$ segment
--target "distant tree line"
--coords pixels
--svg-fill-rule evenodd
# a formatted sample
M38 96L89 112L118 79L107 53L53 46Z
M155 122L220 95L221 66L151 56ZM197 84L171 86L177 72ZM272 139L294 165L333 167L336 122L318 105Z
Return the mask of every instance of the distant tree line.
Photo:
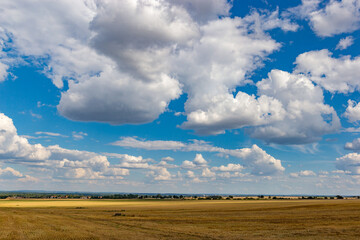
M128 193L120 194L105 194L95 193L57 193L17 192L0 192L0 199L14 198L37 199L170 199L179 200L183 199L192 200L250 200L277 199L291 199L290 197L282 196L266 196L262 195L256 196L241 196L243 197L228 195L229 196L219 195L201 195L203 196L195 195L171 194L126 194ZM299 196L298 199L344 199L344 197L340 195L334 196ZM360 199L360 195L356 197L352 197Z

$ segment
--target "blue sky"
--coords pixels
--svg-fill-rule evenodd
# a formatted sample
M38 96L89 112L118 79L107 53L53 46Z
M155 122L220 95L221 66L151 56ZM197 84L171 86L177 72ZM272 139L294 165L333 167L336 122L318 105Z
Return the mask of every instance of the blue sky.
M0 190L46 190L136 192L211 193L254 194L360 194L360 125L360 49L358 43L360 34L360 1L354 0L253 1L197 0L136 0L106 1L84 0L40 1L4 0L0 5Z

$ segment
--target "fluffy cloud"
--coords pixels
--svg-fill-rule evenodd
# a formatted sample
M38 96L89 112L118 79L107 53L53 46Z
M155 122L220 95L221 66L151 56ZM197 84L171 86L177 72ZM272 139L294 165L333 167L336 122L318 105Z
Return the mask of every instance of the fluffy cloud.
M345 145L345 149L351 150L358 151L360 150L360 138L357 138L355 139L351 142L347 142Z
M120 168L119 166L111 166L106 156L103 156L93 152L64 149L56 145L45 147L39 144L30 144L26 138L17 135L17 131L11 119L0 112L0 159L14 164L18 163L32 167L39 167L46 168L53 172L55 177L64 178L104 179L108 177L118 177L129 174L129 170ZM29 179L28 175L20 175L15 171L9 171L12 169L8 168L3 171L3 175L5 170L7 174L11 174ZM132 159L129 155L126 159Z
M207 161L203 158L202 154L196 154L196 155L193 161L195 165L200 166L205 166L207 165Z
M328 105L324 104L323 92L319 86L315 86L308 78L302 75L292 74L278 70L273 70L268 74L268 78L257 83L258 91L258 95L265 95L277 99L281 104L282 111L285 112L282 119L257 127L248 129L247 132L253 137L265 140L267 142L271 142L279 144L299 144L310 143L319 140L322 135L334 132L340 128L340 121L334 109Z
M154 180L161 181L165 181L173 179L171 174L167 169L162 167L163 168L159 168L153 171L148 172L148 174L146 175L153 177Z
M124 137L120 140L110 144L113 144L111 145L126 147L135 147L150 150L174 150L183 148L185 145L184 143L176 141L163 141L159 140L155 141L145 141L141 139L138 139L134 137Z
M31 56L33 60L48 66L44 71L59 88L63 87L63 81L68 81L68 89L62 92L58 110L64 116L72 120L105 122L113 124L139 124L153 121L166 110L170 101L176 99L183 93L189 94L184 110L188 121L181 127L191 129L202 134L217 134L229 129L262 124L267 121L281 117L279 102L266 96L257 98L240 92L234 98L232 93L236 87L246 83L251 72L260 67L267 56L280 48L280 44L271 38L265 31L278 28L288 31L296 31L298 26L280 15L278 10L271 12L253 12L242 18L232 18L228 17L232 3L225 0L168 1L162 0L82 1L73 2L68 0L54 3L50 1L16 2L5 0L0 6L4 13L0 18L0 24L11 37L8 41L13 50L11 54L18 57ZM39 27L31 31L30 23Z
M206 142L197 140L193 140L193 141L189 143L177 142L173 149L167 148L165 150L173 150L206 152L219 153L232 156L241 159L245 163L245 167L251 170L253 174L258 175L272 175L282 173L284 169L281 164L281 161L273 157L256 145L254 145L250 148L232 149L226 149L214 146ZM201 154L197 154L194 161L185 160L180 167L187 169L195 169L208 164ZM138 140L140 144L130 144L126 147L138 148L142 148L149 149L148 146L154 142L158 143L159 141ZM235 164L233 165L223 166L218 169L217 170L221 171L220 168L241 168ZM165 146L170 146L164 141L160 141ZM160 144L156 149L162 149ZM178 145L182 145L182 148L178 148ZM169 141L170 145L173 141Z
M345 49L352 45L353 45L354 41L354 38L352 36L348 36L348 37L340 39L339 43L337 44L336 49L344 50Z
M245 167L250 168L252 174L257 175L262 175L266 176L271 175L275 175L281 173L285 170L282 166L280 160L276 159L267 153L256 145L254 145L250 148L246 148L228 151L230 155L241 158L243 160Z
M273 99L266 96L262 96L257 99L253 95L251 96L242 92L238 92L235 98L230 94L221 95L209 97L208 101L209 105L205 110L198 109L192 112L187 115L187 121L181 126L185 129L195 129L196 132L200 134L217 134L224 133L226 129L235 129L247 126L254 126L280 119L283 117L284 112L279 101Z
M244 19L237 18L233 19L228 18L224 18L220 20L211 22L201 27L202 37L199 42L195 43L193 48L180 51L179 55L175 62L174 66L178 66L177 72L180 80L184 83L184 88L188 95L188 99L185 106L187 121L182 127L188 129L193 129L199 133L206 134L215 134L223 132L225 129L238 128L250 124L260 118L263 113L260 109L254 113L244 114L243 108L250 110L251 106L257 107L257 102L253 97L243 93L239 93L235 98L231 93L236 86L245 84L246 76L253 70L262 65L262 60L269 54L278 49L281 46L261 31L256 31L257 28L251 30L251 25ZM267 102L267 98L262 101ZM217 113L220 109L221 114ZM247 106L248 103L253 105ZM251 116L255 113L255 117Z
M175 159L169 156L168 157L164 157L160 160L167 162L171 162L175 160Z
M6 116L2 113L0 113L0 158L7 159L20 158L24 158L28 159L32 161L43 160L47 159L52 153L40 144L31 145L26 138L17 135L17 131L13 123L12 119Z
M120 163L119 166L124 168L135 169L152 169L157 168L154 166L149 164L149 162L152 162L153 160L148 158L144 158L141 156L134 156L126 154L106 153L106 155L110 157L119 159Z
M187 160L183 161L182 165L180 166L183 168L191 169L202 168L207 167L207 161L203 158L202 154L196 154L196 155L193 161L189 161Z
M209 168L204 168L202 171L202 172L201 176L207 178L212 178L216 177L216 173L212 172Z
M320 8L321 0L302 0L302 4L300 6L290 9L289 11L306 19L309 21L311 27L318 36L329 37L337 34L346 33L352 32L360 28L360 1L356 0L343 0L339 1L335 0L330 0L324 7Z
M312 81L329 91L332 92L348 93L359 89L360 82L358 77L360 73L360 58L356 57L352 59L351 56L345 56L338 58L333 58L331 53L326 49L318 51L312 51L304 53L298 56L296 60L297 67L296 68L296 72L301 72L307 74Z
M349 121L350 122L356 122L360 121L360 102L358 103L354 102L356 101L348 100L348 106L344 114L344 115Z
M182 163L181 167L185 169L195 169L197 167L192 161L186 160Z
M316 176L316 175L313 171L309 170L305 170L295 173L290 173L290 176L296 178L300 176L304 176L307 177L312 176Z
M360 154L356 153L351 153L336 159L336 165L337 169L342 170L349 173L350 174L356 175L360 175Z
M235 172L240 171L245 168L242 165L238 164L233 164L231 163L226 166L222 165L219 167L212 167L212 170L216 171L227 172Z
M25 176L18 171L12 168L8 167L3 169L0 168L0 179L18 179L23 177Z

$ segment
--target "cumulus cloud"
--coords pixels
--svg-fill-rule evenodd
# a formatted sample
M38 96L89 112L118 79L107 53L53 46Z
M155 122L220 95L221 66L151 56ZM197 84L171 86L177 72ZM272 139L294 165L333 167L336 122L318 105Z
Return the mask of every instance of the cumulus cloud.
M226 166L222 165L219 167L212 167L212 170L216 171L227 172L237 172L242 170L245 168L242 165L238 164L233 164L231 163L227 165Z
M252 173L256 175L270 175L282 173L284 169L281 164L281 161L273 157L256 145L254 145L250 148L232 149L227 149L214 146L206 142L199 140L193 140L189 143L179 142L175 145L173 149L167 147L166 150L177 150L189 152L190 151L206 152L219 153L232 156L241 159L245 163L245 167L251 169ZM181 166L183 168L193 169L208 165L207 164L207 161L203 158L201 154L197 154L194 161L184 160ZM152 144L152 142L159 142L157 141L140 140L139 144L130 144L126 146L136 148L140 148L148 149L148 146ZM169 146L168 145L165 140L160 142L165 146ZM181 148L177 148L180 143L183 147ZM160 144L156 149L162 149ZM234 165L231 167L240 167L235 165ZM174 141L169 141L170 144ZM226 166L229 167L230 165Z
M122 139L112 143L110 144L112 145L126 147L135 147L150 150L174 150L183 148L185 145L184 143L176 141L163 141L159 140L153 141L147 141L133 137L123 137Z
M134 156L126 154L108 153L104 154L109 157L115 158L119 159L120 163L119 166L124 168L135 169L152 169L156 168L155 166L148 164L151 162L153 162L153 159L148 158L144 158L141 156Z
M296 72L300 72L304 73L314 82L327 90L331 92L348 93L354 92L354 91L359 89L360 83L359 79L360 69L360 57L351 58L351 56L344 56L337 58L332 57L332 53L325 49L318 51L312 51L304 53L298 56L296 60L297 67L296 68Z
M196 155L193 161L195 165L200 166L205 166L207 165L207 161L203 158L202 154L196 154Z
M356 151L360 151L360 138L357 138L355 139L351 142L347 142L345 145L345 149L350 150Z
M281 161L277 159L268 154L258 146L254 144L251 148L246 148L234 150L230 150L229 153L231 155L242 159L244 163L245 167L250 168L252 174L257 175L262 175L266 176L280 174L286 169L281 165Z
M182 163L181 167L187 169L195 169L197 167L192 161L186 160Z
M167 162L171 162L175 160L175 159L169 156L165 157L164 157L160 160Z
M161 167L153 171L148 172L147 176L149 176L153 177L154 180L161 181L165 181L173 179L171 173L165 168Z
M142 0L100 1L78 1L74 3L68 0L54 3L50 1L16 2L5 0L0 6L4 13L0 18L0 24L11 37L12 54L18 56L32 56L34 61L43 62L49 67L43 70L58 88L63 88L63 81L68 81L68 89L63 91L57 108L60 114L72 120L105 122L113 124L139 124L153 121L166 110L169 102L187 92L188 98L184 108L187 121L181 127L188 129L192 129L201 134L217 134L229 129L262 124L273 119L281 118L279 101L264 96L256 97L240 92L234 97L232 93L237 86L245 85L253 71L262 66L267 56L281 47L266 31L276 28L280 28L285 31L296 31L298 26L280 14L278 9L272 12L266 11L258 12L254 10L248 15L242 18L237 17L233 18L228 17L232 4L225 0L167 1L163 0L149 1ZM40 27L33 31L29 26L30 22Z
M189 170L189 171L186 172L185 176L189 178L195 178L196 177L194 172Z
M321 0L302 0L302 4L296 7L288 10L292 13L308 20L311 27L315 33L319 36L324 37L328 37L343 33L349 33L358 30L360 27L360 1L356 0L331 0L322 7L320 6Z
M185 109L187 117L187 122L181 126L187 129L193 129L197 132L203 134L217 134L222 132L226 129L237 128L248 125L261 118L263 109L248 114L242 109L250 110L254 109L245 104L250 103L252 107L258 105L256 100L251 96L244 93L239 93L235 98L231 93L236 86L243 85L246 81L246 76L255 69L262 65L262 60L269 54L278 49L281 46L262 31L256 31L258 28L252 29L246 19L234 18L236 19L224 18L220 20L211 22L201 27L202 37L199 42L195 43L193 48L180 51L179 55L175 62L174 66L178 67L176 71L181 82L184 83L184 88L188 95L188 99L185 105ZM266 98L263 102L268 102Z
M281 119L269 123L262 126L246 129L250 136L264 140L267 142L281 144L301 144L314 142L319 140L322 135L334 132L340 128L340 121L334 109L328 105L324 104L324 99L322 90L319 86L315 86L307 77L278 70L273 70L268 74L268 78L257 83L258 91L258 95L264 95L275 98L281 103L280 108L283 113Z
M356 153L351 153L336 159L336 168L350 174L356 175L360 175L360 154Z
M196 154L196 155L193 161L184 160L181 166L181 167L187 169L191 169L202 168L207 167L207 161L203 158L202 154Z
M45 147L40 144L30 144L27 139L21 136L17 135L17 130L11 119L2 113L0 113L0 159L17 165L17 163L32 167L41 167L46 168L53 172L55 177L64 178L104 179L107 177L118 177L129 174L128 169L122 169L118 166L111 166L106 156L105 156L92 152L64 149L57 145ZM31 178L24 174L24 178L31 180ZM6 170L10 175L10 169ZM16 175L14 171L11 172Z
M337 51L337 49L342 50L346 49L352 45L353 45L354 41L354 38L352 36L348 36L345 38L340 39L339 43L337 44L336 49Z
M290 176L295 178L303 176L306 177L312 176L316 176L316 175L313 171L309 170L305 170L298 172L294 173L290 173Z
M349 99L348 102L348 106L344 114L344 118L345 116L348 120L348 121L353 123L356 122L360 121L360 102L358 103L357 103L354 101Z
M202 172L201 176L207 178L212 178L216 177L216 173L212 172L209 168L204 168L202 171Z
M0 158L4 159L23 158L28 159L32 161L43 160L47 159L51 154L51 152L40 144L36 144L34 145L30 144L26 138L17 135L17 131L13 123L12 119L11 119L2 113L0 113Z

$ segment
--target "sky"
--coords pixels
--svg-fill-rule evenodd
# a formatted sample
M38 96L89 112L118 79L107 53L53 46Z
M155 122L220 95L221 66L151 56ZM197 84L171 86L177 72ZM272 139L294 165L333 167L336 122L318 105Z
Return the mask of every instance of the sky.
M360 195L360 0L275 0L60 0L1 0L0 5L0 190L86 191L91 192L261 194Z

